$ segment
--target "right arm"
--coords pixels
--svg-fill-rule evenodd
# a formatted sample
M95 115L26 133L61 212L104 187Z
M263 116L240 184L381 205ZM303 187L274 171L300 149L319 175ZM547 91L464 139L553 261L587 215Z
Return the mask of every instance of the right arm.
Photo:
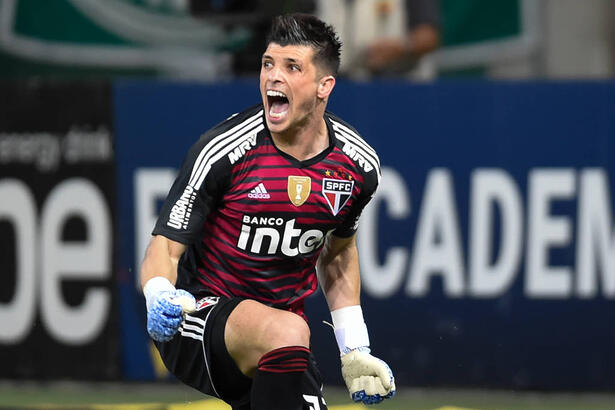
M169 341L179 330L184 313L189 313L194 310L196 303L195 296L183 289L175 288L178 277L178 264L188 245L198 241L202 234L203 223L219 195L218 185L221 178L219 168L207 162L208 155L214 153L211 141L217 134L233 124L227 124L211 132L205 133L190 149L162 207L141 267L140 278L147 309L147 331L155 341Z
M186 245L172 240L160 235L155 235L152 239L147 249L141 268L140 276L141 280L141 285L143 288L149 280L157 276L161 276L169 280L172 285L175 285L177 278L177 273L178 261L186 249Z
M148 246L141 270L141 283L146 301L147 313L147 331L153 339L159 341L168 341L176 334L183 318L182 312L194 310L195 301L194 296L184 290L174 288L177 280L177 268L179 259L186 249L186 245L177 242L160 235L155 235Z

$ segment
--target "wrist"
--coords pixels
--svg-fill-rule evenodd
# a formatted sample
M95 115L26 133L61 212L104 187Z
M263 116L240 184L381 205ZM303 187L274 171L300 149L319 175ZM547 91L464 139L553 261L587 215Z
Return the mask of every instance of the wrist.
M358 305L333 310L331 313L336 340L341 354L345 354L352 350L362 347L369 347L370 343L367 328L363 316L361 307Z
M168 291L172 292L172 291L176 290L175 286L166 278L161 276L157 276L148 280L145 284L143 288L143 293L145 297L146 301L146 306L148 310L151 305L158 295L163 292Z

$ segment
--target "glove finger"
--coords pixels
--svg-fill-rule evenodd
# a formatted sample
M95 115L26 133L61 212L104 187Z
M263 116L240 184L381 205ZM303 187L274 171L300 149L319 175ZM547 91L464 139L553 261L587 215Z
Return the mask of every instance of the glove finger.
M161 342L166 342L170 341L173 337L174 336L166 336L168 335L154 333L149 335L156 341Z
M177 289L172 293L172 297L174 298L183 296L191 298L196 300L192 294L187 291L183 289Z
M164 319L160 321L164 326L175 329L179 328L183 320L183 319L182 315L178 317L164 317Z
M373 367L375 371L377 377L382 381L382 384L388 393L391 387L393 379L391 372L387 364L379 359L375 359L379 361L379 365Z
M383 395L387 394L388 390L384 387L380 379L372 376L362 376L353 380L351 391L356 391L363 390L368 395L377 395L375 394Z
M390 392L394 395L396 391L396 387L394 378L393 376L393 380L391 384Z
M362 375L369 375L379 377L382 381L383 386L388 390L391 388L393 377L389 367L385 362L367 353L359 351L353 351L342 357L342 370L343 376L352 378L359 377Z
M173 329L177 330L181 324L183 319L181 316L177 317L169 317L162 315L150 315L149 321L155 326L156 325Z
M173 336L177 333L178 329L178 327L172 327L164 326L163 329L164 334L167 336Z
M149 334L157 341L167 341L173 338L173 336L177 333L178 327L169 327L164 325L160 323L153 323L149 324L147 329Z
M164 315L168 317L181 317L183 312L181 306L173 303L169 300L165 298L160 298L158 305L160 308L160 312Z
M352 352L347 355L349 357L342 357L342 373L345 378L355 379L365 375L379 378L387 392L390 390L393 380L392 374L387 364L383 361L368 354L362 354L358 352Z
M385 396L384 395L383 399L387 399L391 398L396 395L396 390L394 386L393 386L392 390Z
M379 378L368 378L365 383L366 387L366 393L369 395L384 395L388 393L388 389L386 389L383 385L382 380Z
M154 313L158 315L162 315L166 316L173 317L181 316L182 313L181 306L174 304L169 300L170 296L168 295L157 298L148 311Z
M165 342L171 339L170 335L165 334L164 329L160 326L148 326L147 330L149 335L155 340L161 342Z
M383 401L383 397L377 394L375 395L367 395L363 401L364 404L369 405L373 404L377 404Z
M361 391L353 393L351 397L354 402L361 402L364 404L368 405L380 403L383 399L384 398L379 395L367 395L362 389Z
M168 300L175 305L179 305L184 313L193 313L196 309L196 300L193 295L186 291L187 290L179 289L170 294Z
M352 392L351 392L350 396L353 401L356 402L362 402L365 397L365 392L361 390L362 391Z

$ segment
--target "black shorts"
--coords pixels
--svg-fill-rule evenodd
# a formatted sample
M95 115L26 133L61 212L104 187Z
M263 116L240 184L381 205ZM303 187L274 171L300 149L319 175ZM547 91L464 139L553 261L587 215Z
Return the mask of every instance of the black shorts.
M243 299L237 298L210 297L197 300L197 311L187 315L175 337L168 342L156 342L157 347L166 366L173 375L186 384L208 395L220 398L232 406L233 410L249 410L252 379L243 375L227 351L224 339L224 333L226 322L231 312ZM322 394L322 379L312 355L311 354L308 368L304 374L302 385L305 410L328 410Z

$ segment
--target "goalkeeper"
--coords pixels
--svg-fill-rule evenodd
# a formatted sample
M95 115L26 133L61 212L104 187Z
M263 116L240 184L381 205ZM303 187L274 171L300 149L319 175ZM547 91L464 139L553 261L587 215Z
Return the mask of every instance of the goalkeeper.
M379 157L353 127L325 109L336 81L341 45L333 29L313 16L295 14L275 17L261 62L260 89L263 102L231 117L206 132L189 151L162 208L142 265L141 277L147 308L147 328L169 370L186 384L229 403L234 410L326 410L321 377L310 349L310 332L304 312L304 300L321 285L330 308L335 336L340 350L342 374L353 400L372 405L395 395L394 377L387 364L371 355L368 334L360 306L360 277L355 235L360 214L376 190L380 177Z

